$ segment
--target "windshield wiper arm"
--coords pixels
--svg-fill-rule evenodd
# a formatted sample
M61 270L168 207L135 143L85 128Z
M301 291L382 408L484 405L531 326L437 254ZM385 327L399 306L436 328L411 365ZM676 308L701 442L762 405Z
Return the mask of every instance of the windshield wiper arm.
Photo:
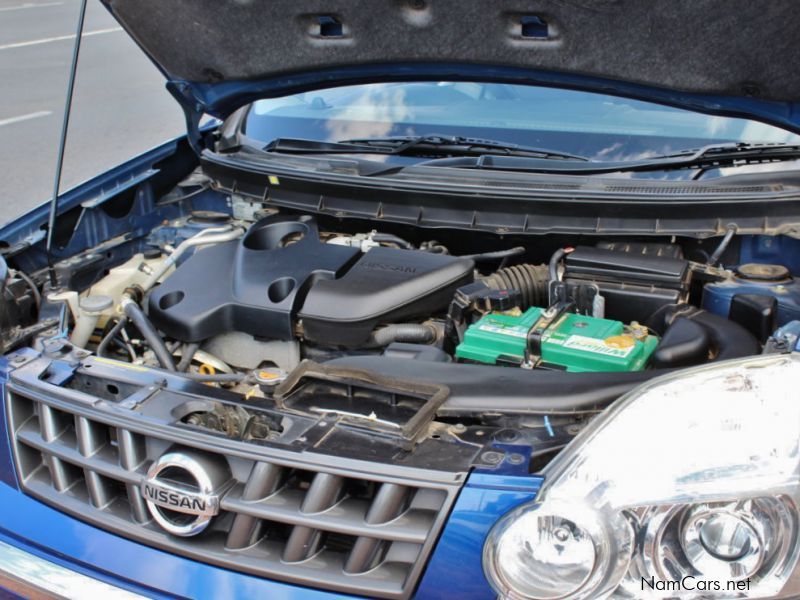
M385 154L392 155L426 153L443 154L458 156L502 155L586 162L588 158L555 150L532 147L507 142L457 136L434 135L383 137L341 140L337 142L330 142L285 138L276 139L265 147L264 151L301 154L355 154Z

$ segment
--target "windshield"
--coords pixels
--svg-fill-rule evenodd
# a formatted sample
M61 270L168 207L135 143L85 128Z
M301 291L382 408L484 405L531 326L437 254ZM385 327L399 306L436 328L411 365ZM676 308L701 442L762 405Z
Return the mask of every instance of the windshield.
M332 142L354 139L394 136L419 136L433 134L475 137L556 150L603 161L632 161L714 143L733 142L764 143L800 143L800 137L785 130L751 120L713 116L647 102L581 91L519 85L465 82L419 82L363 85L334 88L254 102L243 125L247 138L267 143L279 138L297 138Z

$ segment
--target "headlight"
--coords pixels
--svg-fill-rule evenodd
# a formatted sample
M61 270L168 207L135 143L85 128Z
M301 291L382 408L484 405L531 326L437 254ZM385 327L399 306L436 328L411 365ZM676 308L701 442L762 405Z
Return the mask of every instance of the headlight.
M535 502L518 508L501 519L490 533L484 551L484 569L493 587L501 595L512 598L543 599L622 597L727 598L799 597L800 585L798 522L800 514L800 356L772 355L722 363L685 371L649 382L621 399L578 436L545 470L545 482Z

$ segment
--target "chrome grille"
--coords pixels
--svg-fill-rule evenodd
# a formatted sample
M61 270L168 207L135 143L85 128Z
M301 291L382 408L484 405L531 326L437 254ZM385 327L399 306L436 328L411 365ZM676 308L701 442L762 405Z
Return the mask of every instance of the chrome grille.
M458 490L458 485L424 481L409 470L408 477L372 475L378 464L348 462L347 468L315 467L304 461L301 468L282 455L272 460L263 449L241 444L247 452L224 454L236 482L221 499L221 511L208 530L193 538L171 537L152 520L140 493L140 485L153 458L176 444L170 430L154 431L152 426L138 427L131 418L119 419L114 411L101 411L91 403L79 403L12 383L7 396L7 411L19 479L26 492L59 509L111 531L186 556L234 570L308 586L375 597L408 597L412 592ZM180 438L181 445L205 451L212 436L193 431L188 445L186 436Z

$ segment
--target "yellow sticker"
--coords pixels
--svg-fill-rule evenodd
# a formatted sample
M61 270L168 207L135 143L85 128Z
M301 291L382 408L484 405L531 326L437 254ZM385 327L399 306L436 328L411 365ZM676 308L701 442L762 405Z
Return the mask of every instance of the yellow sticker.
M635 342L634 338L629 335L616 335L605 339L604 342L606 345L612 348L622 349L627 348L634 346Z
M280 184L279 179L278 177L273 175L268 175L268 180L271 185L278 185Z

